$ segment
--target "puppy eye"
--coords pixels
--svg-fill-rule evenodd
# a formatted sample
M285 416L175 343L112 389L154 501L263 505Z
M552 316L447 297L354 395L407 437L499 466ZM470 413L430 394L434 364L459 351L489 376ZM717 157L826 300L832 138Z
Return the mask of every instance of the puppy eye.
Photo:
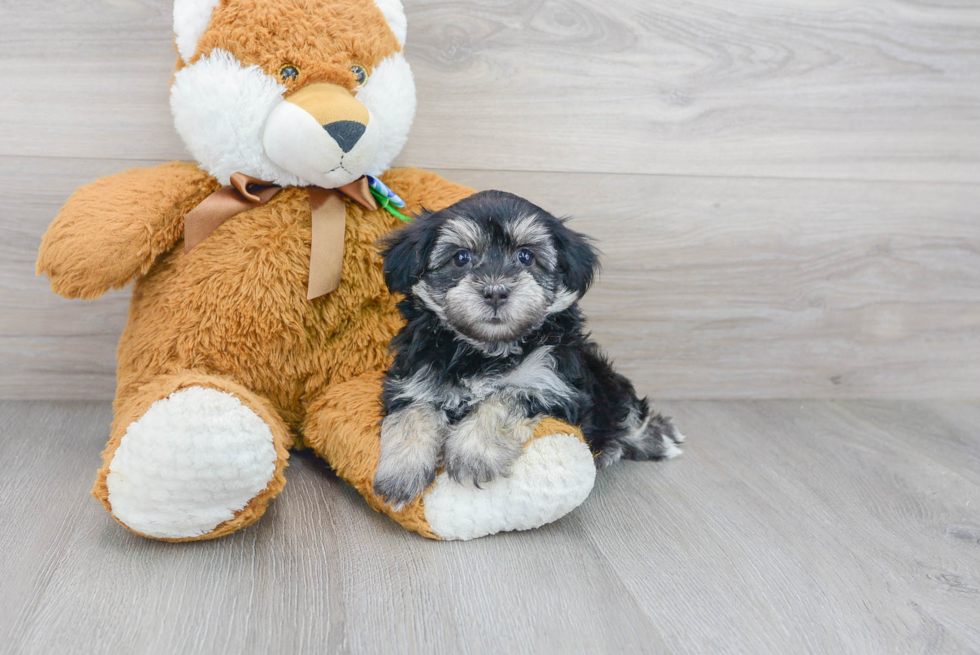
M360 64L354 64L349 68L354 75L357 81L358 86L363 85L367 80L369 76L366 70Z
M534 261L534 254L530 250L526 249L520 249L517 254L517 258L520 263L525 266L530 266Z
M282 81L287 83L295 81L298 77L300 73L299 69L295 66L291 64L285 64L279 69L279 74Z
M471 259L471 253L467 250L461 250L456 252L453 258L454 264L458 267L462 267L470 263Z

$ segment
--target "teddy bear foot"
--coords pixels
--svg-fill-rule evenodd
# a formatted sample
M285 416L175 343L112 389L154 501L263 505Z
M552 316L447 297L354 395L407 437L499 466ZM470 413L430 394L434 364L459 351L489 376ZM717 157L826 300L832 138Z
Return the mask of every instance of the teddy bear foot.
M281 476L280 458L270 426L235 395L211 388L190 385L156 401L134 422L129 425L107 463L104 501L114 517L133 532L158 539L184 540L217 536L219 526L227 526L235 519L233 529L252 522L264 511L268 498L257 505L254 501L270 487L274 477ZM238 517L248 508L255 517Z
M458 484L445 472L440 473L424 498L424 515L433 534L443 540L468 540L505 531L533 529L555 521L579 506L588 496L594 484L597 469L590 449L579 436L549 429L527 443L506 477L500 477L478 488L471 484Z

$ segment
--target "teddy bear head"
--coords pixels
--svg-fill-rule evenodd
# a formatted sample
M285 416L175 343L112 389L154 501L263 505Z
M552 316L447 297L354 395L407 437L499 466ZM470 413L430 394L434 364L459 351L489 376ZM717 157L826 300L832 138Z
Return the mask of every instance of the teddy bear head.
M200 166L225 185L236 171L281 186L341 187L367 174L379 175L389 167L406 142L416 108L414 81L402 49L406 36L406 19L400 0L174 0L174 33L179 59L171 87L171 107L177 131Z

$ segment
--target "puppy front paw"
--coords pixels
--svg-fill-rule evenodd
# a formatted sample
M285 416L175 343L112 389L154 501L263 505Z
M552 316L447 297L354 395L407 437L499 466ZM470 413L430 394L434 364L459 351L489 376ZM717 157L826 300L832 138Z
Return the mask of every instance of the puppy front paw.
M396 462L387 463L383 468L380 464L375 476L373 488L375 494L386 502L396 511L400 511L424 492L434 481L436 473L436 465L411 466Z
M533 422L525 418L518 408L503 400L491 399L486 401L464 419L450 432L445 445L444 458L445 470L458 483L471 482L478 487L508 473L512 464L522 452L523 444L531 438Z
M386 416L381 427L381 450L373 486L375 494L399 511L424 492L431 485L435 478L440 446L444 437L447 425L445 414L431 405L416 403Z
M459 446L447 449L445 455L445 469L449 476L458 483L472 482L477 487L490 482L500 476L505 475L509 470L511 465L521 452L520 448L512 448L497 444L480 447Z

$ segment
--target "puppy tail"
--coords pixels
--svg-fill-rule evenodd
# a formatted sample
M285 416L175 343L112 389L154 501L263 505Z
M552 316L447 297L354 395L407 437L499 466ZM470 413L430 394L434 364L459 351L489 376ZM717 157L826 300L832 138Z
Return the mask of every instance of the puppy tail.
M629 404L629 410L614 436L609 439L597 459L597 466L603 468L623 458L638 461L670 459L679 456L683 451L677 446L686 439L676 428L670 418L651 410L647 398L639 399L632 395Z

